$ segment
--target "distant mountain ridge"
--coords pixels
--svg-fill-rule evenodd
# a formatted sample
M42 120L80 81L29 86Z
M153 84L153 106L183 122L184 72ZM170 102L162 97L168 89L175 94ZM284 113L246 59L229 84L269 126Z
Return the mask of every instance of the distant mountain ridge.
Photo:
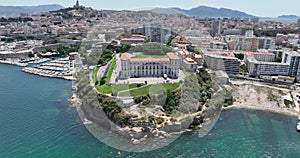
M39 13L52 11L61 9L65 8L63 6L56 4L50 4L52 5L47 5L29 6L0 6L0 16L18 16L22 13L33 14L37 14Z
M298 18L300 18L299 16L295 15L280 15L282 16L274 17L260 17L260 20L263 21L270 21L285 22L297 22Z
M206 18L204 17L219 18L228 18L233 17L250 18L257 17L253 15L251 15L241 11L224 8L217 8L205 6L198 6L200 7L193 8L189 10L182 9L178 8L156 8L149 10L156 13L167 14L171 15L174 14L181 14L193 17L199 17Z
M179 8L155 8L153 9L149 10L155 13L164 14L172 15L179 14L180 14L188 16L190 16L184 12Z
M278 18L288 18L289 19L296 18L296 19L300 17L296 15L280 15L282 16L278 16Z

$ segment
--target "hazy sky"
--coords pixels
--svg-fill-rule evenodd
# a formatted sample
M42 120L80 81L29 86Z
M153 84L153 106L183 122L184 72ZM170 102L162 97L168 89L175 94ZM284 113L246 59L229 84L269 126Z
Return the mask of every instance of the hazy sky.
M188 9L202 5L210 6L219 8L221 7L243 11L250 14L258 16L262 16L275 17L283 14L288 15L293 14L300 15L300 10L299 8L300 4L300 0L79 0L83 5L88 6L99 9L114 9L118 10L127 9L135 9L153 7L178 7ZM71 6L75 3L76 0L53 0L49 1L45 0L0 0L0 5L29 5L52 4L58 4L62 5L66 7Z

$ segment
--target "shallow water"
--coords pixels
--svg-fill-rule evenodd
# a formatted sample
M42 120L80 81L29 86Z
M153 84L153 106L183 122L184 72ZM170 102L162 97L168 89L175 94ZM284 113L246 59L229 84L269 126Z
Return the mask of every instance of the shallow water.
M67 101L71 94L71 82L59 79L53 79L31 75L21 72L21 68L14 66L0 64L0 158L28 157L32 158L39 157L88 158L133 157L148 157L152 158L159 157L248 157L300 157L300 133L296 133L296 129L297 118L289 116L258 111L244 110L233 110L222 112L221 117L212 130L207 136L200 138L197 131L191 135L184 135L166 147L154 151L142 153L130 153L122 151L120 156L117 155L118 150L110 147L102 143L91 135L84 126L79 118L75 108L72 108Z

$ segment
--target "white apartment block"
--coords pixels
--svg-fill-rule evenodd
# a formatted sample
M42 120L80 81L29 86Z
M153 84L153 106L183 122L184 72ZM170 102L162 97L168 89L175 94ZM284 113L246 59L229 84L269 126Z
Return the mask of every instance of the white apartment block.
M252 57L257 60L260 61L269 62L273 62L275 58L275 54L266 52L249 52L245 53L244 59L246 62L247 58Z
M296 80L299 81L300 81L300 56L299 52L291 51L289 52L284 52L283 54L283 58L282 62L284 63L288 63L289 65L289 72L288 70L289 76L294 77L296 77Z
M269 75L282 75L287 76L289 71L289 64L287 63L281 63L271 62L259 61L257 60L253 57L248 57L247 60L247 64L246 64L248 71L251 76Z
M231 74L235 75L239 73L240 63L238 59L238 58L230 56L224 56L217 54L205 54L205 63L206 63L208 68L215 71L221 70L226 72L227 74Z
M274 49L275 47L275 40L273 38L269 37L258 37L259 44L258 49Z

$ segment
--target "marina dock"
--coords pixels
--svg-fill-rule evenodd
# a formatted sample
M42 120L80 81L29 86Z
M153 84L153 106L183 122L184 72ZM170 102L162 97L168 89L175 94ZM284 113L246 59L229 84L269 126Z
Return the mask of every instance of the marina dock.
M31 68L27 67L23 69L22 70L22 71L28 73L41 76L53 78L58 78L68 80L74 80L74 79L71 73L67 74L60 74L54 71L46 70L39 69L35 68Z
M29 65L26 63L14 62L12 61L0 60L0 63L5 64L14 65L22 67L25 67Z

